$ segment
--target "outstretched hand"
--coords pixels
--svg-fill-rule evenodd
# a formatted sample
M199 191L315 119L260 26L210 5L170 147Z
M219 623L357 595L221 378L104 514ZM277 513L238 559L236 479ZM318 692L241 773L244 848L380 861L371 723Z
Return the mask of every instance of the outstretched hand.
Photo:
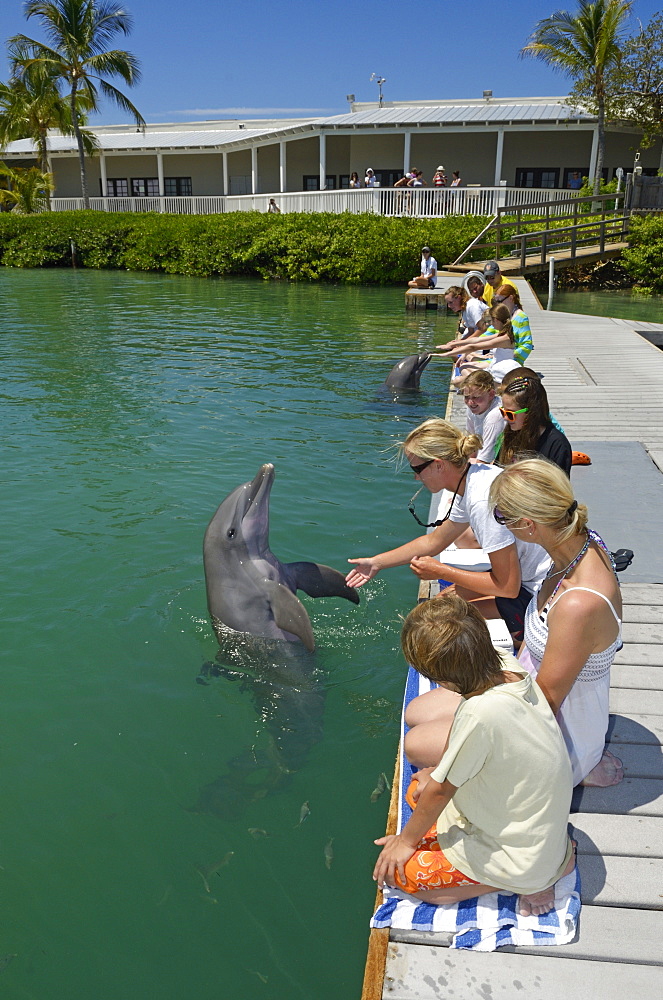
M428 556L415 556L410 563L410 568L417 577L422 580L430 580L445 579L444 569L444 565L432 557Z
M371 558L363 558L357 559L348 559L348 562L356 564L354 568L347 573L345 580L347 585L351 587L358 588L370 580L379 572L379 568Z
M397 869L403 883L405 882L405 865L414 853L415 848L403 842L401 835L393 835L383 837L374 841L376 845L384 847L374 867L373 878L381 888L386 884L392 886L396 884L395 875Z

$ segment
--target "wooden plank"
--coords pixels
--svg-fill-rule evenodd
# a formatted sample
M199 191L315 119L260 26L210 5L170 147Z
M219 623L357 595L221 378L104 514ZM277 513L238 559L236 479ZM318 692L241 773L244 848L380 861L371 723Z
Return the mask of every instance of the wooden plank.
M641 713L646 712L650 715L663 715L663 691L650 691L644 692L632 689L617 688L610 691L610 712L622 714Z
M629 815L609 815L593 813L574 813L572 817L571 834L577 842L578 854L609 854L616 856L663 858L663 833L660 820L656 817Z
M663 687L663 666L645 666L630 664L613 664L611 671L611 688L629 688L643 690L649 690Z
M389 942L389 928L370 928L361 1000L382 1000L387 951ZM396 757L390 797L390 802L385 831L386 835L392 835L396 833L397 827L400 787L400 743ZM383 903L383 893L377 889L374 911Z
M640 605L628 602L623 604L623 622L646 624L663 624L663 606L647 605ZM623 593L624 598L628 599L627 593ZM623 592L626 588L622 587Z
M610 715L607 739L611 742L630 743L644 745L660 745L663 741L663 719L659 716L652 716L641 714L620 713Z
M660 607L663 606L663 584L627 584L622 585L622 593L624 602L629 604L642 605L652 605Z
M393 1000L510 1000L516 997L554 1000L566 997L576 1000L621 1000L633 997L649 1000L660 996L661 966L597 961L560 961L555 955L565 952L564 948L548 950L553 956L528 954L523 948L511 953L504 949L494 953L443 950L433 947L392 942L389 946L383 998Z
M571 822L574 823L573 812L587 812L605 814L627 814L663 817L663 780L655 778L633 778L625 777L620 784L607 788L577 787L573 792Z
M641 623L625 622L623 625L623 639L624 643L645 644L651 644L658 645L663 644L663 625L656 625L652 623Z
M659 858L640 858L606 855L579 855L578 862L581 879L581 897L584 904L592 902L603 906L613 906L657 910L663 909L663 860Z
M582 959L597 960L608 963L614 962L653 965L661 963L661 943L663 939L663 912L588 905L581 910L579 936L571 943L557 948L545 947L530 947L518 949L510 946L500 949L499 955L510 954L522 955L526 960L533 955L575 960ZM446 949L451 942L451 933L440 934L409 930L393 930L391 939L395 942L425 945ZM609 978L612 966L605 968L605 973ZM447 956L441 951L442 965ZM459 952L451 952L452 957Z
M652 745L646 746L622 743L610 741L610 750L623 761L625 774L630 778L663 778L663 755L661 747Z

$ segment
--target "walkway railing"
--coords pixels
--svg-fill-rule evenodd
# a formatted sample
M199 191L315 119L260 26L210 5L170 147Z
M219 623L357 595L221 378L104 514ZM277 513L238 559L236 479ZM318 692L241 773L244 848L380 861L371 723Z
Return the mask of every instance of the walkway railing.
M281 212L371 213L395 217L408 216L424 218L443 217L450 215L496 215L499 210L518 205L521 214L535 213L548 203L552 214L558 214L554 204L567 193L556 189L524 189L520 188L468 186L454 189L418 188L377 188L350 190L304 191L248 195L208 196L94 197L90 199L90 209L111 212L151 212L198 215L245 211L267 212L270 199L274 199ZM56 198L51 199L53 211L70 211L83 209L83 198Z

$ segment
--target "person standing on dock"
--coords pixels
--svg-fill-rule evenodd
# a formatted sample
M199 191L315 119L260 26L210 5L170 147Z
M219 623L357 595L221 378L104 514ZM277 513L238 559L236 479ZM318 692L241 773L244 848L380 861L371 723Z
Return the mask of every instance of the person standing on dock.
M349 586L360 587L374 577L380 570L407 564L420 580L443 579L454 584L456 591L466 600L481 601L486 615L495 617L495 607L516 640L522 639L524 615L526 608L549 568L550 558L540 546L530 546L494 521L488 503L488 494L492 483L503 471L495 466L469 462L482 445L478 435L468 435L441 418L430 418L410 433L400 447L420 487L408 506L413 516L423 528L434 527L433 531L392 550L369 557L349 559L355 565L345 578ZM478 572L449 566L433 559L459 537L470 526L479 545L487 553L491 566L490 571ZM424 487L434 494L442 490L453 491L453 499L445 517L430 524L423 523L415 514L414 501Z
M435 288L437 283L437 261L432 257L430 247L424 246L422 249L421 268L421 272L419 276L414 278L408 282L408 287L415 288Z
M513 287L517 292L517 286L509 279L504 277L501 272L498 262L494 260L489 260L483 268L483 273L486 283L483 294L483 297L488 306L492 305L492 301L493 295L500 286L507 285Z

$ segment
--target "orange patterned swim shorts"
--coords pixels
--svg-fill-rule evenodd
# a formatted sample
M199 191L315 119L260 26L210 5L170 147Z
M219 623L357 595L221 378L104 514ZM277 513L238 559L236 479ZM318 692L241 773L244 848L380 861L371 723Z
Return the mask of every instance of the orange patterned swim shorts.
M395 878L397 887L408 893L414 893L419 891L457 886L479 884L478 882L466 876L452 865L441 850L437 837L436 825L433 825L418 844L414 854L405 865L405 882L402 881L396 869ZM416 807L412 796L413 787L417 779L415 775L406 794L406 799L412 808Z
M451 865L442 851L437 840L436 826L434 824L427 832L419 843L413 855L405 865L405 883L401 880L399 872L394 873L397 887L408 893L414 893L419 891L467 885L480 884L468 877Z

